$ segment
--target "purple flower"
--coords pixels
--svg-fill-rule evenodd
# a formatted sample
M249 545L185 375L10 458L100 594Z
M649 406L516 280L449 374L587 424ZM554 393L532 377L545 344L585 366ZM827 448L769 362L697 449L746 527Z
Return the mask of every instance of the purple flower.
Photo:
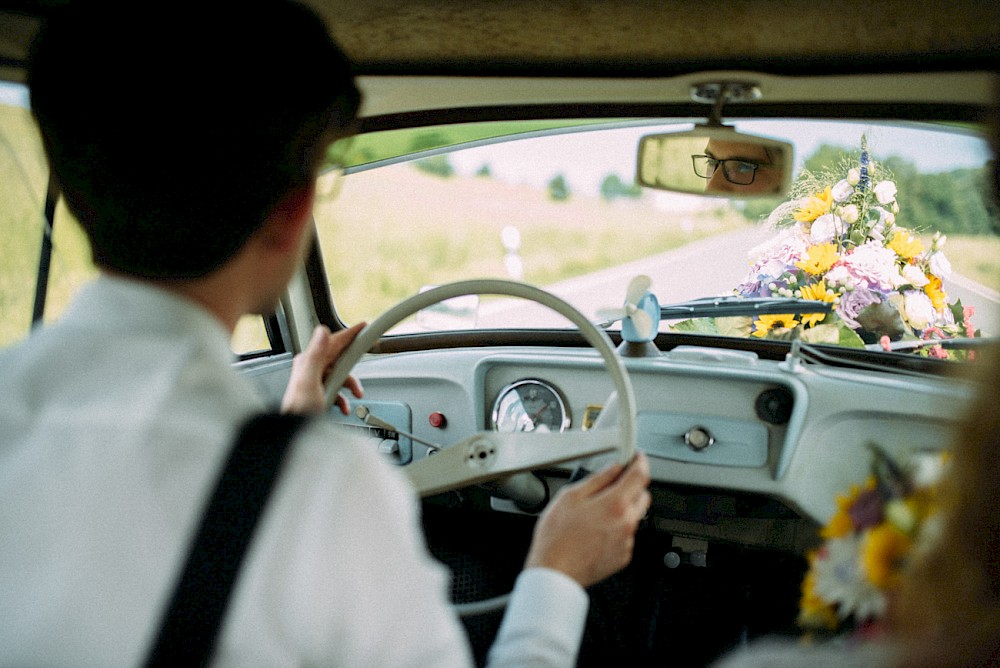
M884 502L877 489L869 489L861 492L849 510L849 514L856 530L861 530L875 526L881 522L884 516Z
M867 287L863 285L857 285L854 290L848 291L842 295L836 308L836 312L847 325L852 329L857 329L861 327L860 323L856 319L858 315L868 306L881 301L881 294L872 291Z
M736 293L742 295L756 297L766 295L766 287L764 283L759 279L748 279L738 285L736 289Z

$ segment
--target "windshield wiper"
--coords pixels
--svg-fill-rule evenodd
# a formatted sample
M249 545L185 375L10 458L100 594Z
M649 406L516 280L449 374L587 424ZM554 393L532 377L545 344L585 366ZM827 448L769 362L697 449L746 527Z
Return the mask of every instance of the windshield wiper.
M832 312L833 303L817 300L810 300L798 298L775 298L771 297L751 298L736 296L721 296L719 297L707 297L661 306L661 318L666 319L709 317L721 317L769 315L796 315Z
M911 340L901 340L888 343L889 350L893 352L908 352L936 346L940 346L945 349L970 350L988 348L996 345L1000 338L994 337L959 337L961 338L943 339ZM875 343L864 346L869 350L879 351L885 349L881 343Z

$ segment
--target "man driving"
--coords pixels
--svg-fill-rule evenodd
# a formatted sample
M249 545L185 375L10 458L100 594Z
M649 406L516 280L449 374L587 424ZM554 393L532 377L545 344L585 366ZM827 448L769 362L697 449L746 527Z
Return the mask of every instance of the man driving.
M0 525L0 643L3 665L136 666L147 657L207 499L241 424L268 407L249 380L233 371L228 342L240 316L272 312L311 242L315 177L331 142L349 133L361 100L347 62L318 18L296 3L271 1L241 6L239 19L188 1L137 7L69 6L44 27L32 50L29 71L30 97L56 184L87 234L100 277L80 293L62 319L0 355L6 399L0 407L3 458ZM454 666L473 663L466 637L448 602L448 574L429 555L420 533L416 498L401 476L370 447L317 418L297 436L246 556L215 643L212 665ZM585 588L628 564L637 524L650 505L648 464L641 454L629 467L612 466L564 489L543 514L489 660L496 665L573 665L588 608ZM283 406L286 411L321 412L324 374L360 329L356 327L333 334L320 327L294 366Z

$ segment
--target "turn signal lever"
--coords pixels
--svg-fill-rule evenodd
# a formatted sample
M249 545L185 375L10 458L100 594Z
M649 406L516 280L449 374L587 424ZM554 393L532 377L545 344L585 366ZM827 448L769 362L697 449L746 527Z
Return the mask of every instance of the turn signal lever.
M441 446L425 440L411 433L404 431L372 414L369 408L363 405L360 405L355 408L355 416L366 424L373 427L393 432L426 446L434 452L441 450Z
M483 485L492 495L511 500L523 512L539 512L549 501L549 491L547 485L537 476L531 473L521 473ZM369 426L393 432L429 447L432 454L440 450L440 446L400 429L394 425L374 415L367 406L359 405L354 410L355 416Z

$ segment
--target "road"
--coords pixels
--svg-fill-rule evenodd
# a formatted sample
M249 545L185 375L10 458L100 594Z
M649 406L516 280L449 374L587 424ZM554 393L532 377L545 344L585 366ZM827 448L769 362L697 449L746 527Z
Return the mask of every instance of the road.
M648 274L653 281L652 288L662 304L727 293L740 283L751 263L749 251L773 236L772 231L759 227L735 231L697 241L680 248L544 287L549 291L581 309L586 316L596 319L596 307L621 307L628 282L637 274ZM478 327L516 327L521 324L537 327L564 327L568 321L546 308L524 300L484 301L479 310ZM1000 293L961 276L954 275L943 284L951 302L960 298L964 306L972 305L976 307L975 325L986 333L997 333L1000 316Z

